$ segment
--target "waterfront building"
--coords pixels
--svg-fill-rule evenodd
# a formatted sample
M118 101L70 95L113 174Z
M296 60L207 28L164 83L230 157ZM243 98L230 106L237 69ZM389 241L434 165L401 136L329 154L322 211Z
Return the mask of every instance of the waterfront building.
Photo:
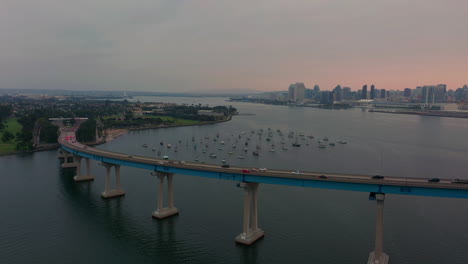
M422 102L426 105L437 103L445 103L446 101L446 85L444 84L439 84L437 85L431 85L423 86L422 89Z
M343 99L343 91L340 85L337 85L334 89L333 91L334 99L332 100L337 101L342 101Z
M295 84L291 84L289 87L288 91L289 99L290 101L294 101L295 97Z
M305 99L313 99L315 95L314 90L310 89L307 89L306 87L305 92Z
M362 88L362 98L360 99L367 99L367 85L364 85Z
M322 91L321 94L320 104L332 104L333 102L333 93L329 91Z
M464 85L462 88L458 88L454 93L455 100L460 101L468 100L468 85Z
M381 93L380 97L383 99L387 98L386 97L386 90L385 89L381 89L380 91Z
M352 100L352 92L350 87L343 87L343 99L346 100Z
M304 101L305 97L305 88L306 90L304 83L296 83L295 86L295 101L298 102L302 103Z
M370 88L370 99L375 99L375 86L373 83Z
M375 89L374 93L374 97L375 99L380 98L380 96L381 94L379 89Z
M408 98L411 97L411 89L410 88L406 88L405 87L403 96Z
M300 103L304 102L305 96L305 88L306 90L304 83L300 83L298 82L294 84L292 84L290 85L288 90L289 94L289 100L295 102Z
M319 85L315 85L313 91L314 89L314 91L317 95L320 91L320 89Z

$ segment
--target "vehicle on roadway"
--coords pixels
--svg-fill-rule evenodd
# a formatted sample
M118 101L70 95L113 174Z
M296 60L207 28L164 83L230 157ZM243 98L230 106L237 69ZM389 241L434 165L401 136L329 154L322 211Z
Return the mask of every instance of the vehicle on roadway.
M318 178L324 179L328 179L328 177L324 175L321 175L317 177L320 177Z
M303 174L299 171L297 170L290 173L295 174L297 175L300 174Z
M384 179L384 176L378 175L374 175L376 176L372 176L372 179Z
M267 169L265 168L259 168L259 171L267 171Z
M242 172L245 173L250 173L250 171L245 169L243 169Z
M436 183L440 182L440 179L438 178L432 178L427 181L430 182Z
M225 168L229 168L231 166L227 164L223 164L221 167Z

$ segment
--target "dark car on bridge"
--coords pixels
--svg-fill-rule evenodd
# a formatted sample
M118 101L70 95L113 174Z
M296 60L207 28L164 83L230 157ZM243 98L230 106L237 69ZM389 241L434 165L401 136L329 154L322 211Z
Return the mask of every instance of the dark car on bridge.
M384 179L384 176L378 175L374 175L376 176L372 176L372 179Z
M221 167L225 168L229 168L231 166L227 164L223 164Z
M436 183L440 182L440 179L436 178L432 178L427 181L430 182Z

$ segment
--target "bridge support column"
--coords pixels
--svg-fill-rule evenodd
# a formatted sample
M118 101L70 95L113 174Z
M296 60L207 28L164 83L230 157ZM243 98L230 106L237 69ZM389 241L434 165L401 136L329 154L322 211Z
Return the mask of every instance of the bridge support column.
M103 163L106 169L105 187L105 191L100 195L104 198L108 198L117 197L125 195L125 193L120 184L120 165L111 164L107 163ZM113 166L115 169L116 180L116 184L114 189L111 189L111 170Z
M387 264L389 260L389 256L383 252L383 246L384 224L384 204L385 194L381 193L377 193L376 196L377 205L376 214L376 222L375 245L375 250L369 254L368 264Z
M244 209L243 232L235 238L235 241L242 244L249 245L253 243L264 236L264 231L258 227L258 189L259 183L245 183Z
M74 155L65 151L59 155L59 158L63 158L63 162L61 166L63 168L70 168L77 167L77 163L75 162Z
M157 205L157 210L152 213L152 218L162 219L179 213L178 209L174 205L174 198L173 173L157 172L156 173L157 178L158 176L159 182L158 198ZM168 190L167 194L168 198L168 207L164 207L164 178L167 177L168 186Z
M91 176L90 169L90 162L91 162L89 158L86 158L86 175L81 175L81 161L82 157L76 156L75 157L75 158L77 162L77 174L73 179L78 182L79 181L87 181L94 180L94 176Z

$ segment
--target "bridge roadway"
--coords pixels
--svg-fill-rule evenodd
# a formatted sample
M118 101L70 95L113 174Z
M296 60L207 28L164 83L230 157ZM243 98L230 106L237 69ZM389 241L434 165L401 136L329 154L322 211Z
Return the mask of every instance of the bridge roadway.
M386 176L382 179L373 179L371 175L347 174L316 172L302 172L295 174L291 171L271 169L264 171L253 171L248 168L234 167L224 168L219 165L183 162L132 155L102 150L84 145L75 140L66 140L66 136L74 136L75 132L69 132L62 132L59 141L63 149L76 155L104 162L156 171L238 181L297 186L379 193L386 193L406 195L432 196L439 197L468 198L468 184L453 183L448 179L440 179L440 182L429 182L427 178L401 177ZM249 173L243 172L244 168L251 171ZM319 178L322 174L328 178Z

